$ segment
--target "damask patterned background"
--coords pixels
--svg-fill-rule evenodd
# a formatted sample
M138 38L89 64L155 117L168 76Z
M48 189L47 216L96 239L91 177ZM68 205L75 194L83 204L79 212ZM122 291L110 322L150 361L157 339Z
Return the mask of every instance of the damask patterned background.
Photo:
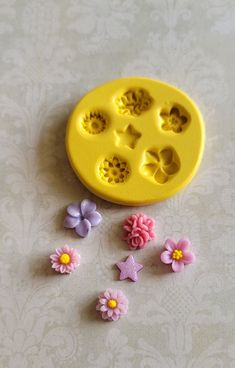
M230 0L0 0L0 89L0 104L1 126L0 134L1 168L0 235L1 239L0 352L0 368L51 368L56 367L113 368L200 368L235 367L234 307L235 303L235 252L234 248L235 230L235 131L234 127L235 71L235 1ZM205 118L207 136L205 154L199 173L186 189L172 199L140 210L156 218L158 237L146 249L135 253L136 260L145 264L138 283L118 282L114 263L129 253L120 236L121 223L125 217L137 210L114 205L95 198L76 179L67 161L64 144L65 127L69 113L76 102L91 88L111 79L128 75L145 75L169 82L183 89L197 102ZM102 225L92 232L89 238L79 240L73 233L62 228L66 205L72 201L78 201L85 197L96 200L104 218ZM159 252L166 236L178 239L183 236L190 236L198 263L188 267L182 275L169 273L168 268L159 262ZM95 311L96 295L107 287L120 287L131 301L128 315L118 322L106 323L98 318ZM67 277L53 274L48 259L49 253L65 243L78 248L83 260L78 271Z

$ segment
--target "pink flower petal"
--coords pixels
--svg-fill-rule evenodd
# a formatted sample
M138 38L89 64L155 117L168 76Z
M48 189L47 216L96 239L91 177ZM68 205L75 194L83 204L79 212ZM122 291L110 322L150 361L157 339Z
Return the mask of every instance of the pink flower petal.
M155 235L156 236L154 231L152 230L149 231L149 236L151 240L155 239Z
M62 255L63 253L63 252L62 248L57 248L55 251L58 256Z
M183 252L187 250L188 250L189 246L190 248L191 242L187 239L183 239L179 240L179 241L177 245L177 248L182 250Z
M68 265L67 264L67 269L70 273L71 272L75 269L75 265L72 263Z
M107 300L105 298L101 298L100 300L99 298L99 303L103 305L106 304Z
M113 310L112 309L108 309L107 313L108 317L112 317L113 313Z
M103 319L106 320L108 319L108 316L106 312L102 312L102 314L101 314Z
M184 252L183 255L183 259L182 259L185 264L189 264L194 263L196 259L195 255L191 252Z
M62 265L60 265L60 271L61 273L65 273L66 271L66 266Z
M171 252L167 251L163 251L165 252L162 252L160 257L161 261L165 264L170 264L172 263Z
M105 291L104 294L105 298L110 299L111 298L109 290L111 289L109 289Z
M122 298L125 297L122 291L121 290L117 290L117 296L118 298Z
M71 263L78 264L80 264L80 256L76 253L74 253L70 255L71 259Z
M117 297L117 290L112 290L112 292L110 294L111 299L115 299L116 301Z
M132 226L130 225L126 225L128 224L124 225L123 229L124 227L124 231L125 229L128 233L129 232L132 230Z
M128 308L127 305L122 304L118 304L118 308L120 311L120 312L125 314L126 313Z
M172 265L172 270L175 272L180 272L184 270L184 263L183 261L179 261L173 260Z
M101 313L102 312L104 312L108 311L108 307L106 305L102 305L100 308Z
M176 247L176 243L171 239L167 239L165 242L164 247L169 251L173 251Z
M74 250L67 245L65 245L62 249L63 253L71 254L73 251Z
M146 221L146 223L151 230L154 226L155 224L156 223L154 219L150 218L149 217Z
M57 262L59 258L57 254L52 254L51 256L50 254L50 259L55 262Z
M115 321L117 321L119 319L119 315L113 314L112 316L112 320Z

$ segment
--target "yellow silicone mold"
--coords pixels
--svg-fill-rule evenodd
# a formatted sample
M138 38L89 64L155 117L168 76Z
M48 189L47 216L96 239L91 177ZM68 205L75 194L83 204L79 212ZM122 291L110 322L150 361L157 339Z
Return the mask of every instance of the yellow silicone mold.
M137 77L132 77L111 81L89 92L77 105L71 115L68 123L66 137L66 146L69 159L74 170L85 186L97 195L112 202L128 205L143 205L153 203L168 198L186 186L194 176L198 168L202 157L205 137L203 119L195 103L184 93L178 89L165 83L152 79Z

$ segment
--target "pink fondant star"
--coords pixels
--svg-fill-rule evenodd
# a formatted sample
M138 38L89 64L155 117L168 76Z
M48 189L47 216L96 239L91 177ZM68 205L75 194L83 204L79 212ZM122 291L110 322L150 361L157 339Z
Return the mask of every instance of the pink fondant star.
M116 265L120 271L120 280L123 280L128 278L133 281L135 282L138 280L138 276L137 274L141 269L142 271L143 266L142 264L136 263L134 258L131 254L126 260L125 262L120 262L116 263Z

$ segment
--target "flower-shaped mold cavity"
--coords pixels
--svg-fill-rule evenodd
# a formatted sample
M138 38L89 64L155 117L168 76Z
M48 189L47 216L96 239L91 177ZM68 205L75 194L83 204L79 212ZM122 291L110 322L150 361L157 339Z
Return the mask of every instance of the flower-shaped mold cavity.
M187 112L182 107L178 105L175 105L171 107L170 111L164 110L164 109L160 112L160 116L162 120L163 121L161 126L163 130L167 131L171 131L174 133L180 133L184 130L185 130L189 123L189 116Z
M151 97L147 91L141 88L134 88L136 89L131 89L126 92L121 96L115 99L115 104L116 102L117 109L120 114L125 115L136 117L139 116L145 111L149 110L153 101Z
M86 114L82 117L81 124L84 130L89 134L90 134L94 135L99 134L104 131L107 125L107 120L102 113L97 111L94 111L87 114Z
M164 184L169 180L179 171L180 167L180 160L175 150L171 147L167 147L161 150L156 149L152 149L145 151L144 156L144 162L141 168L141 171L143 175L154 181L158 184Z
M99 174L101 179L109 184L118 184L126 182L130 173L130 170L129 166L127 162L116 155L114 155L107 158L106 158L100 163L99 170Z

